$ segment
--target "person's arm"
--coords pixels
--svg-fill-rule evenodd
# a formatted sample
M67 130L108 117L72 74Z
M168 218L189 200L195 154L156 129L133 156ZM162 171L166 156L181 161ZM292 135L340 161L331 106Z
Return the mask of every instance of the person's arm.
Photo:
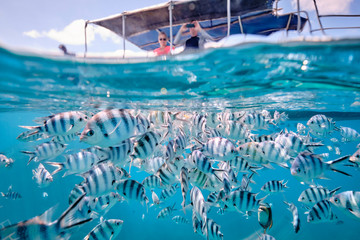
M186 24L183 24L177 33L174 40L174 45L181 45L185 43L186 39L181 40L181 37L182 33L186 28Z

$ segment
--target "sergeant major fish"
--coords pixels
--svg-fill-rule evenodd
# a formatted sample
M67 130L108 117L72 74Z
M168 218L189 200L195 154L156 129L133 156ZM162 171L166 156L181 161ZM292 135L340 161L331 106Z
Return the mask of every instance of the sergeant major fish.
M115 239L122 229L123 221L119 219L115 219L103 220L103 218L101 218L100 223L83 239L86 240L104 240Z
M40 163L37 169L33 170L33 179L35 179L40 188L41 187L47 187L53 180L53 178L51 174L46 170L44 166Z

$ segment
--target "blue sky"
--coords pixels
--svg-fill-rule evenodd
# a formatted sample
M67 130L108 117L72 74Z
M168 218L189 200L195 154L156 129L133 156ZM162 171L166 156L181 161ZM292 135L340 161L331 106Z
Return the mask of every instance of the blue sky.
M124 11L129 11L165 2L164 0L135 0L131 1L119 0L63 0L59 1L47 0L14 0L10 1L3 1L0 10L0 44L14 48L19 48L33 50L38 50L59 51L57 47L60 43L64 43L70 51L77 52L83 52L84 48L84 33L83 28L85 20L92 20L101 18L120 13ZM89 41L89 51L100 52L113 51L122 49L122 39L108 31L100 27L92 26L88 35ZM344 14L360 14L360 0L317 0L318 2L321 14L333 13ZM324 20L324 26L340 26L349 25L360 26L360 18L337 18L335 19ZM295 11L296 0L280 0L279 7L283 8L283 12ZM302 8L307 10L313 17L314 11L313 4L313 0L300 0ZM356 35L360 36L359 30L350 30L346 31L329 31L328 35ZM136 47L128 43L129 50L138 51ZM314 17L313 27L318 28L317 20Z

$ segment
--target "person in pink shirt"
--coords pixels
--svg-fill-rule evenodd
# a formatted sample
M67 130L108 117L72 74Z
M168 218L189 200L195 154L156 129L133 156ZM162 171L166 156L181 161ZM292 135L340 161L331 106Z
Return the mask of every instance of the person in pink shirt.
M168 39L166 33L162 32L160 32L158 36L158 40L160 47L154 50L155 55L159 56L162 55L166 55L170 53L171 49L167 44Z

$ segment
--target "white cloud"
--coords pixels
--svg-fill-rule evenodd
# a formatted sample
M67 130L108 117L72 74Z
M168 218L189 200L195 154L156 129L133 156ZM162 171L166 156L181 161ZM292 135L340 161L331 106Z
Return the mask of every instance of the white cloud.
M355 0L316 0L319 12L319 14L323 15L326 14L349 14L350 12L350 7L351 3ZM300 2L300 6L302 10L310 11L314 11L315 9L314 5L313 0L301 0ZM297 7L297 0L292 0L292 6L295 10Z
M72 22L63 29L62 30L52 29L48 31L44 31L40 32L36 30L33 30L25 32L23 34L32 38L40 38L40 37L52 39L64 44L71 45L83 45L85 41L84 30L85 20L79 19ZM94 41L96 35L100 35L101 39L105 41L109 39L115 43L119 43L122 41L120 37L114 33L109 30L102 27L96 26L90 24L87 28L87 43L90 44Z

